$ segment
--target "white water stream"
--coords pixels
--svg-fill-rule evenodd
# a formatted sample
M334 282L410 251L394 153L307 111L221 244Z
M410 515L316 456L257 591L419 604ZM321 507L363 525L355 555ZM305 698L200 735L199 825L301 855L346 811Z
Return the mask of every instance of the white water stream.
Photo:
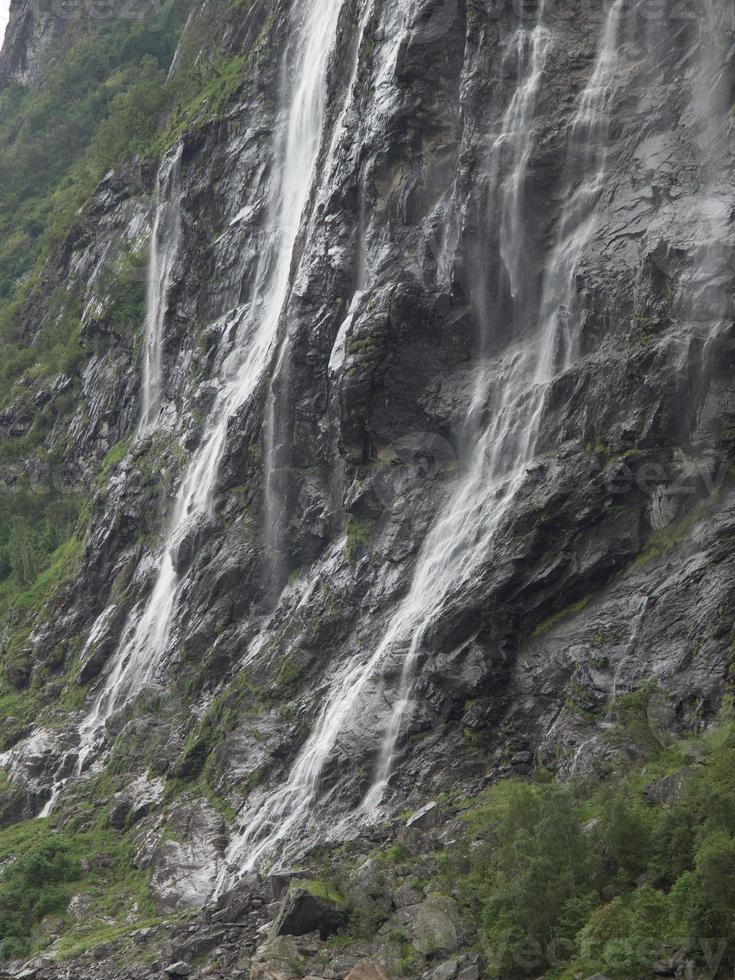
M335 40L340 0L309 0L303 6L286 51L280 123L274 135L274 174L267 226L251 296L239 320L231 348L222 361L219 391L201 443L189 463L176 500L165 545L159 558L154 587L142 609L134 610L125 625L120 643L88 713L80 728L80 745L76 774L80 774L102 731L105 721L157 676L169 644L171 623L181 584L171 557L180 541L196 531L197 526L210 513L229 422L251 396L269 364L275 346L280 315L288 295L292 255L301 220L309 195L320 144L326 96L326 71ZM147 375L150 381L143 424L152 423L157 412L155 404L160 394L160 352L154 351L154 338L160 338L166 303L167 284L179 223L164 216L165 206L161 210L150 264L161 282L152 283L148 323L151 346ZM164 221L173 234L161 242ZM175 164L167 186L175 187ZM58 788L46 809L48 813L58 793Z
M284 785L264 799L253 813L246 803L243 830L226 855L230 866L252 869L274 854L279 844L296 839L318 816L322 777L338 743L376 709L370 694L371 685L391 661L402 659L399 688L388 718L372 786L363 803L362 811L374 811L384 795L401 729L411 705L417 667L427 634L442 614L447 599L465 588L491 558L496 531L525 478L527 466L534 454L549 383L570 365L576 347L572 342L574 275L578 259L593 230L607 151L607 122L617 66L617 48L624 1L616 0L606 20L594 69L570 129L567 177L571 185L551 257L536 334L507 354L491 384L484 373L474 399L488 421L476 429L473 448L457 491L424 541L409 592L389 622L382 641L365 661L347 663L334 678L324 706ZM514 294L523 288L524 225L522 207L527 169L533 146L533 123L544 66L552 44L541 11L539 25L530 33L521 28L511 41L518 55L519 82L491 151L490 168L505 239L500 250Z
M148 275L148 288L143 361L143 376L139 433L143 435L155 426L160 412L164 388L163 363L163 338L172 270L180 241L181 227L181 159L184 145L180 143L174 154L160 170L156 190L156 209L151 239Z

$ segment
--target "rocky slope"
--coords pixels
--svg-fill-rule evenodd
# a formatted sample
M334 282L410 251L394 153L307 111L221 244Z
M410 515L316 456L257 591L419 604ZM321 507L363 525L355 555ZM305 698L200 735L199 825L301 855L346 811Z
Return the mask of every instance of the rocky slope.
M173 15L167 6L14 2L1 66L3 124L25 88L43 92L81 38L171 30L177 47L153 131L130 140L32 268L9 281L4 342L32 355L7 375L0 414L0 481L12 501L75 501L53 549L21 562L29 548L14 510L8 519L4 581L2 821L10 826L89 835L102 826L128 849L123 863L145 882L146 900L123 890L114 911L95 907L35 935L58 954L96 943L101 928L125 938L66 966L36 963L37 976L147 976L182 959L183 969L224 976L475 976L477 936L440 900L412 881L459 830L456 809L504 776L551 770L561 780L589 779L616 764L615 703L645 690L646 725L655 744L703 732L729 702L734 574L733 383L733 12L720 2L209 1ZM357 939L343 955L324 935L263 947L266 922L275 932L324 932L329 895L304 927L281 927L290 902L309 904L250 874L298 868L312 880L316 853L333 869L366 861L397 836L413 856L375 896L388 897L382 944ZM401 813L452 793L426 837L404 828ZM79 350L65 363L35 367L71 317ZM407 932L414 959L385 953L390 930ZM140 426L142 393L156 383L154 410Z

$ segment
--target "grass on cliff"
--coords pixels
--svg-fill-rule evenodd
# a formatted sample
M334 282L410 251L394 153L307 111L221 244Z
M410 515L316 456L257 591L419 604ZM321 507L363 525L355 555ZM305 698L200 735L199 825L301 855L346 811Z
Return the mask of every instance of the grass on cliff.
M61 955L98 939L101 930L108 933L135 928L136 924L153 919L155 914L148 887L148 873L133 866L133 848L128 838L108 828L96 828L80 831L53 829L47 820L31 820L0 831L0 935L3 939L3 952L5 957L22 957L44 948L62 931L64 938L58 950ZM76 919L68 909L71 896L79 896L83 910Z
M10 297L15 293L19 279L31 270L40 253L46 255L60 243L101 174L120 159L144 150L156 133L159 115L164 108L165 78L189 4L173 0L161 15L151 16L138 23L120 19L91 36L78 39L60 60L50 66L40 85L32 89L10 85L0 95L0 296Z
M64 661L65 651L46 646L29 682L32 651L31 635L36 626L48 618L54 597L64 585L74 579L78 573L84 549L81 539L75 535L72 521L79 513L73 505L69 510L61 510L58 524L54 524L46 517L36 523L16 518L10 525L6 574L0 580L0 624L2 644L0 655L0 751L11 747L23 733L35 723L44 704L48 699L43 690L50 671L56 672ZM8 533L8 525L3 525L0 507L0 542ZM0 545L0 557L5 549Z

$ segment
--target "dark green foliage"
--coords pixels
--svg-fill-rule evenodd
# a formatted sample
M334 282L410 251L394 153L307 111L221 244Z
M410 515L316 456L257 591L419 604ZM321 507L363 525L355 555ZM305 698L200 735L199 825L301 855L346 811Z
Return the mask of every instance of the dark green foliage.
M0 581L11 579L15 587L22 590L31 585L43 569L47 567L53 553L70 536L79 514L79 504L75 498L58 494L53 487L34 487L27 481L23 481L14 494L5 494L0 501Z
M4 942L3 952L7 956L22 956L29 952L30 925L51 913L63 911L68 901L67 883L80 876L80 865L69 853L67 846L62 841L48 838L33 844L5 870L0 881L0 935Z
M512 784L502 818L491 833L491 847L494 840L492 864L496 880L495 886L487 898L483 918L486 930L491 933L500 926L539 940L547 939L571 918L572 930L577 924L574 911L590 892L598 861L587 845L569 794L556 788L539 791L529 786Z
M735 960L735 726L728 722L696 747L696 757L704 757L704 764L691 766L688 743L653 752L644 769L627 767L608 775L605 783L569 788L546 782L530 784L512 781L492 787L482 804L466 811L467 836L439 858L437 885L460 900L468 919L478 927L493 976L569 978L600 973L615 978L641 980L651 975L651 964L684 948L689 956L703 964L724 953L719 969L732 971ZM653 695L650 687L620 706L619 718L643 739L640 705ZM646 791L656 778L683 773L681 790L670 799L655 803Z
M149 18L136 24L120 20L95 36L80 39L48 72L39 89L8 88L0 97L0 296L11 297L20 276L30 270L37 259L57 245L75 219L76 212L106 169L146 148L156 131L159 117L166 105L165 80L188 4L173 3L164 18Z
M650 808L645 808L641 801L631 800L618 788L611 793L603 793L601 802L604 815L600 836L603 851L608 867L614 870L621 882L633 883L649 866L653 845L653 831Z
M95 825L85 818L85 804L75 812L85 826L79 830L78 819L65 821L62 829L53 829L47 820L30 820L0 831L0 938L4 941L3 952L5 956L25 956L46 945L50 937L43 929L41 920L50 915L65 922L69 932L62 941L59 951L64 954L66 946L84 948L105 938L104 930L114 933L115 927L131 930L131 911L137 924L149 921L155 912L148 888L148 874L133 867L133 845L128 835L121 834L104 825L104 819ZM71 896L76 893L85 895L89 905L89 915L78 922L66 922L66 910ZM103 923L103 935L98 938Z
M365 554L370 550L370 539L374 522L368 519L360 520L351 514L347 516L346 529L347 536L346 547L346 551L350 562L355 563Z

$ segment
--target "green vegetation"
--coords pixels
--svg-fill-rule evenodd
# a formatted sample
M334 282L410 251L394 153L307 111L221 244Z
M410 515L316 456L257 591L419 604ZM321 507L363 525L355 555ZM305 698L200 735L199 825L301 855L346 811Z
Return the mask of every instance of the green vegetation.
M647 540L645 548L638 558L637 563L642 565L664 556L688 538L692 530L705 516L707 512L707 504L697 503L693 509L678 520L662 529L651 534Z
M106 306L106 326L109 332L121 336L136 336L145 319L147 284L148 248L137 242L134 248L121 254L115 261L107 265L96 284L96 292ZM106 343L99 339L98 349Z
M548 977L569 979L599 972L614 978L642 979L651 975L651 964L684 949L688 956L705 966L715 950L723 952L722 966L732 971L735 953L735 724L729 722L700 742L662 748L653 736L642 735L644 695L640 693L622 707L620 724L650 744L646 765L612 772L605 781L563 787L549 780L530 783L513 780L496 785L462 814L468 834L437 860L437 884L460 901L466 915L477 927L491 967L489 976L531 977L544 970ZM651 790L667 775L676 789Z
M297 887L322 900L341 907L346 907L347 903L346 899L335 885L327 881L318 879L298 879L292 884Z
M3 673L0 677L0 713L4 720L0 740L0 748L5 749L12 745L26 726L36 719L41 706L40 693L50 669L58 668L63 661L64 651L44 650L44 664L38 664L30 687L21 694L13 689L27 685L30 675L30 656L29 639L33 627L43 621L46 607L63 583L71 580L78 571L83 549L79 540L72 536L54 551L28 587L23 589L12 575L0 584L0 601L5 621L3 633Z
M21 956L29 952L29 938L33 925L49 913L62 913L68 902L68 884L80 877L80 864L70 855L68 847L62 842L46 836L29 845L26 850L13 860L3 874L0 883L0 931L5 943L4 951L10 955Z
M533 632L532 636L540 636L551 630L555 626L566 618L570 617L583 610L589 603L592 599L594 595L588 595L583 597L576 602L553 614L536 626Z
M149 895L147 874L134 868L132 846L127 838L108 828L97 827L81 831L70 829L52 830L46 820L31 820L0 832L0 933L4 941L4 953L8 956L24 956L43 947L48 941L47 929L51 922L64 926L66 933L60 954L84 947L100 940L100 929L107 935L123 928L129 931L132 927L124 919L133 909L137 925L154 917L154 909ZM67 911L71 895L80 895L85 904L85 916L75 923Z
M376 341L374 337L370 336L360 339L348 338L346 345L347 352L352 355L357 355L361 354L370 355L375 353L376 349Z
M272 53L269 43L269 36L276 23L275 8L266 16L259 32L246 53L233 53L221 49L222 37L228 22L228 10L224 7L206 12L196 25L196 29L184 36L177 54L176 73L166 82L170 109L166 122L152 146L155 153L159 155L175 142L181 135L213 120L223 119L242 89L250 68L260 66ZM252 5L252 0L233 0L233 5L244 11Z
M95 35L78 39L58 62L52 65L38 88L9 87L0 97L0 296L24 301L31 288L18 289L19 281L62 240L100 177L113 165L147 149L157 130L159 117L167 105L166 76L188 5L175 0L159 18L150 17L138 23L122 20L106 26ZM12 340L19 306L4 306L0 337Z
M532 779L511 778L497 783L482 794L465 799L458 790L437 799L457 816L450 820L452 843L431 850L422 841L386 845L354 864L341 851L322 857L320 880L331 881L350 900L350 923L329 941L334 949L360 941L380 942L391 964L391 975L420 975L431 967L432 952L421 954L402 929L393 927L395 888L409 885L468 928L467 942L485 957L485 978L575 980L599 974L617 980L645 980L654 974L653 964L673 957L697 963L698 977L731 977L735 961L735 724L730 715L700 737L676 738L665 720L666 698L653 683L615 700L607 723L609 758L595 775L561 785L548 770L538 769Z
M368 551L370 547L370 539L374 522L368 519L361 520L350 514L347 518L346 529L347 535L346 550L349 561L354 563Z

